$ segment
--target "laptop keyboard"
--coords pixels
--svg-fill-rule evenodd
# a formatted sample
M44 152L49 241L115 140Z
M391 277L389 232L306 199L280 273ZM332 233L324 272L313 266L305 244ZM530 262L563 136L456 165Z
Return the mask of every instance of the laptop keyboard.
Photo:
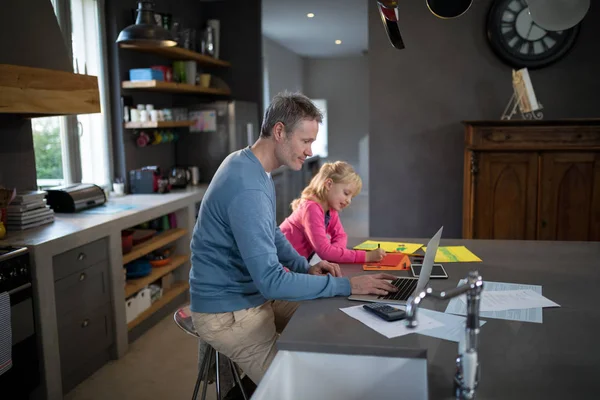
M399 278L391 282L392 284L398 288L398 291L394 293L390 293L387 295L378 297L379 299L388 300L397 300L406 301L414 291L417 287L418 279Z

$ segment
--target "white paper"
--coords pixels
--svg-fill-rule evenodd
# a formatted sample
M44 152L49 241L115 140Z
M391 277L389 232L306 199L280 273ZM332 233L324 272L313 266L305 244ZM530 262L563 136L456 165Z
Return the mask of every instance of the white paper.
M480 311L480 317L485 318L502 319L514 321L520 321L534 323L543 323L543 308L516 309L499 311ZM489 291L522 290L531 290L542 295L542 289L541 285L519 284L502 282L484 281L484 292ZM462 315L466 315L467 311L466 303L463 302L457 297L450 300L445 311L447 313ZM457 285L458 286L466 283L466 279L461 279Z
M522 309L550 307L560 307L558 304L531 290L517 290L495 291L487 291L483 290L481 296L480 311L499 311L517 309ZM466 304L466 294L458 297L462 302Z
M466 324L466 318L464 317L435 311L426 309L419 309L417 312L417 320L420 321L423 315L443 324L443 326L426 330L419 332L420 334L450 341L457 342L464 340ZM482 327L487 321L480 320L479 326Z
M422 314L418 316L418 326L415 328L407 328L405 320L402 320L390 322L386 321L364 309L362 304L360 305L339 309L351 317L356 319L374 330L388 338L392 338L410 334L413 333L420 333L422 331L443 326L443 323L435 320L426 315ZM404 310L406 307L393 304L390 304L390 306Z

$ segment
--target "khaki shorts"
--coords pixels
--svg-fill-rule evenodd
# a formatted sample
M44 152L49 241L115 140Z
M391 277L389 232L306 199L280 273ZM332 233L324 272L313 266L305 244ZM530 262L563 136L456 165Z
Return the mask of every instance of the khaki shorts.
M295 302L275 301L270 300L258 307L231 312L221 313L192 313L192 317L195 328L201 339L232 360L258 385L276 354L275 344L278 337L278 333L282 332L299 304Z

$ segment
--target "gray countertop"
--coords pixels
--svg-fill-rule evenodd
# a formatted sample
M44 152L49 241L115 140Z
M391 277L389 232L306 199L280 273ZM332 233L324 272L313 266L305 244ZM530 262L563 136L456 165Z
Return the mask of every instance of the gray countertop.
M90 230L99 231L120 230L128 228L173 211L193 201L200 202L208 185L200 185L163 194L144 194L128 195L121 197L110 197L106 205L131 206L132 208L110 214L97 214L86 211L75 213L57 213L53 223L30 229L19 231L9 231L4 239L0 241L0 246L38 246L48 244L67 239L76 234L81 235L90 234Z
M542 285L542 294L562 306L544 309L542 324L483 318L488 323L481 328L479 357L481 364L481 379L477 393L477 399L539 399L597 398L600 391L600 346L597 341L600 331L600 312L597 307L595 295L600 288L600 242L489 241L479 240L442 240L441 245L464 245L481 258L483 263L444 263L450 279L429 281L434 289L454 288L470 270L477 269L485 281L533 284ZM363 352L369 348L375 355L387 349L401 350L406 357L421 357L425 350L428 359L429 395L431 399L451 398L457 348L457 343L415 334L389 339L343 313L339 308L362 304L339 297L303 302L284 331L277 344L280 349L315 351L335 351L335 348L353 346ZM422 307L444 312L448 303L426 299ZM364 273L360 265L342 265L344 274L349 276ZM359 244L363 239L350 240L349 245ZM397 239L401 241L428 242L416 239Z

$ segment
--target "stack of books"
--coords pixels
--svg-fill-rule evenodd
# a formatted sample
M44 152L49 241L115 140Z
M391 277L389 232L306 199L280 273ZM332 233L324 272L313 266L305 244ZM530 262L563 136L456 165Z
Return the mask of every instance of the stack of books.
M17 191L16 197L11 202L6 209L6 227L8 231L21 230L37 227L54 221L54 212L46 204L45 197L46 191Z

